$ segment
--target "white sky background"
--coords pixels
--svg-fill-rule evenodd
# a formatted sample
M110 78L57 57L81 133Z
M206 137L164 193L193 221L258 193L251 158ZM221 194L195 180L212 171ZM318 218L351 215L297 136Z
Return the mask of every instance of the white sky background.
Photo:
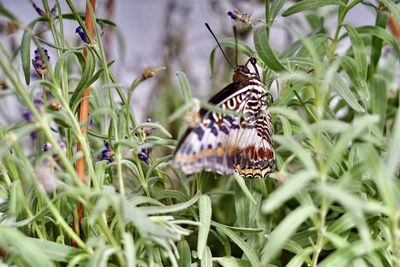
M170 16L166 12L167 0L115 0L115 12L113 20L118 26L118 30L124 39L126 53L123 59L119 58L117 37L113 41L113 58L117 59L113 67L120 83L127 86L148 66L160 67L162 60L162 44L165 16ZM232 21L226 16L225 11L240 7L241 12L252 14L252 18L262 18L264 11L264 6L253 1L215 0L221 7L221 13L213 11L211 7L212 0L176 0L178 6L188 8L187 16L183 22L187 30L186 43L183 53L187 59L186 66L189 66L188 76L194 94L203 100L207 99L211 84L210 79L210 73L209 56L211 51L216 45L212 37L204 26L204 22L208 22L220 40L231 35ZM3 0L2 3L19 18L24 26L38 16L28 0ZM150 80L140 85L134 93L133 104L134 109L139 117L139 122L144 119L141 110L147 107L147 97L156 97L156 91L150 91L155 82ZM351 11L347 18L347 22L356 26L374 23L374 15L369 8L359 5ZM278 17L271 34L273 41L271 45L279 51L287 46L286 39L279 27L284 23L293 22L296 16L289 19ZM65 29L66 37L70 39L76 38L75 29L78 25L74 22L68 22ZM104 12L105 0L97 0L97 13L100 18ZM8 119L2 118L0 112L0 122L8 121L21 118L19 112L14 112ZM84 11L84 1L74 1L77 7ZM7 103L3 102L2 105L16 106L14 100L7 99ZM186 72L182 67L174 65L174 72L179 70ZM69 12L68 6L63 3L62 7L65 12ZM321 14L327 13L330 9L322 8ZM42 2L37 0L34 2L42 8ZM246 43L253 48L253 43L251 39ZM331 21L331 25L336 25L336 17ZM223 60L219 53L217 53L217 60ZM19 33L17 39L18 43L23 34ZM50 0L48 4L52 7L54 1ZM5 37L1 37L0 41L4 41ZM221 89L227 84L221 84ZM54 60L52 64L54 68Z

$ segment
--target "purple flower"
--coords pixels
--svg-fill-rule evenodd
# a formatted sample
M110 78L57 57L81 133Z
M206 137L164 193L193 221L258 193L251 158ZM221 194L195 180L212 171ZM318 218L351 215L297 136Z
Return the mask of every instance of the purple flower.
M40 8L34 3L32 3L33 7L40 16L46 16L45 10L44 12L41 8Z
M51 15L55 16L56 14L56 5L54 5L52 9L50 11Z
M92 116L89 121L88 128L88 129L92 129L94 126L94 120Z
M235 21L239 22L245 25L246 26L250 25L251 23L250 19L250 15L249 14L241 13L240 11L236 10L232 11L227 11L227 15L232 19Z
M88 43L89 41L89 40L86 34L83 30L81 26L78 26L76 29L76 33L78 33L81 39L84 43Z
M50 61L50 57L48 54L48 50L42 47L39 47L34 51L35 55L34 60L33 58L32 63L37 74L41 77L45 75L47 71L48 62ZM45 56L46 58L46 60L42 58L44 57L41 56Z
M34 131L30 133L30 136L33 142L35 140L38 138L38 132L36 131Z
M29 123L34 123L35 121L35 120L32 113L29 111L23 111L22 114L23 118Z
M147 164L151 163L150 162L150 153L152 152L152 148L142 148L140 152L137 155L139 159Z
M102 160L106 160L110 163L114 161L114 152L111 147L109 143L105 141L104 146L105 144L105 149L101 151L100 159Z
M44 152L48 152L52 147L53 146L49 143L45 143L42 148L43 153Z
M43 101L39 98L35 98L33 102L37 110L38 108L39 110L43 108Z

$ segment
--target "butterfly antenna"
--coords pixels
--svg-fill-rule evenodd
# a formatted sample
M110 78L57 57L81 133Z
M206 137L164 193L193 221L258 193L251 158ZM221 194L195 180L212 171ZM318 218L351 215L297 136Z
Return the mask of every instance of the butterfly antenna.
M233 29L235 41L235 63L237 67L238 65L238 45L237 30L235 26L234 25Z
M208 24L209 23L205 23L205 25L210 32L214 38L222 53L226 60L232 68L234 68L233 66L226 55L216 36L215 35Z

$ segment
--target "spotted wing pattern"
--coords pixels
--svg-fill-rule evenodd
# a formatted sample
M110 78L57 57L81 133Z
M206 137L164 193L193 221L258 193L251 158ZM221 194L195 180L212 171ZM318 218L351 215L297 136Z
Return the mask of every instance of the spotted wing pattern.
M198 127L188 129L178 145L174 155L174 164L182 169L185 174L189 175L202 170L218 173L222 175L231 174L235 171L247 178L265 177L275 168L275 158L272 146L272 129L271 118L267 111L267 95L261 82L255 74L244 83L231 83L209 101L225 110L234 111L242 115L237 116L218 113L205 110L199 111L202 119Z

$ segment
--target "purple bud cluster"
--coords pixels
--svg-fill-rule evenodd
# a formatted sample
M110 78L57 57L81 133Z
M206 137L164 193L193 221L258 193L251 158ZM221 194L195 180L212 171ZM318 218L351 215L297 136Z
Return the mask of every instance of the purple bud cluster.
M114 156L115 156L114 152L111 147L111 145L107 142L104 143L105 148L101 152L100 159L102 160L106 160L110 163L114 161Z
M48 54L48 50L42 47L39 47L34 51L35 55L33 60L32 61L34 68L37 74L41 77L42 77L46 74L47 70L47 65L50 60L50 56ZM46 58L46 60L42 57L45 56Z
M76 34L77 32L83 42L86 43L90 42L89 41L89 39L85 32L83 30L81 26L78 26L76 29Z
M151 163L150 162L150 155L152 151L152 148L142 148L140 152L137 155L139 159L147 164Z
M46 12L40 8L34 3L32 3L33 7L38 14L40 16L44 16L42 17L46 16ZM54 16L56 13L56 6L55 4L51 10L50 9L50 14Z

